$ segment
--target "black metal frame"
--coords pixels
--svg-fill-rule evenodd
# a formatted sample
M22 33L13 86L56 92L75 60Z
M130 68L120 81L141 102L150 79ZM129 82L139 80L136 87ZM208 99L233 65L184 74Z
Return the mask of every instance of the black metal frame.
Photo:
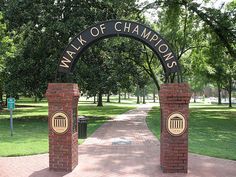
M172 73L177 74L178 82L182 82L182 78L180 66L177 58L170 46L163 37L162 37L156 32L150 28L142 24L136 22L124 20L108 20L110 21L101 22L89 27L74 37L71 41L67 46L62 54L58 64L57 75L57 79L62 80L69 80L70 76L69 76L73 71L77 62L84 51L93 44L97 41L106 38L114 37L118 36L129 37L137 40L148 46L157 56L161 63L163 67L165 73L166 83L170 82ZM120 26L125 25L127 26L130 25L130 29L133 29L138 26L139 36L137 32L132 32L132 30L120 30L123 28L119 28L119 32L115 29L115 25L119 24ZM156 35L158 39L158 45L157 42L148 37L141 36L141 34L145 29L147 35L150 31L150 36ZM68 63L68 68L64 68L60 66L63 60L63 56L68 59L72 62ZM164 54L159 51L157 46L165 45L169 48ZM92 36L91 30L97 31L97 29L100 30L100 34L96 36ZM165 62L165 55L170 52L173 57ZM169 62L176 62L175 66L171 68L168 67ZM77 38L84 39L83 45L79 42ZM70 51L75 52L70 56L66 51ZM80 47L77 51L73 46ZM102 33L101 28L104 28Z

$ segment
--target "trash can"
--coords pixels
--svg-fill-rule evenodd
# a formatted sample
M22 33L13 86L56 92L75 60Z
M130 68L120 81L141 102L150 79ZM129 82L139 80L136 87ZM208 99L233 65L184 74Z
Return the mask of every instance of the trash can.
M78 138L84 139L87 138L87 121L88 119L83 116L78 116Z

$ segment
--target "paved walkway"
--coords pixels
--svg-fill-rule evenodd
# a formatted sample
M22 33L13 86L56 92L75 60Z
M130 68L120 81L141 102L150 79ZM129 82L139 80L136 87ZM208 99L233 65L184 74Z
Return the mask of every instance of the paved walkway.
M64 176L69 177L117 177L121 176L134 177L236 177L236 161L226 160L191 154L189 156L189 170L188 174L163 174L160 169L160 159L159 142L148 129L145 122L145 118L151 107L150 105L145 105L116 117L115 119L105 124L100 128L89 138L85 142L85 143L79 146L79 165L70 173L53 172L48 170L48 154L20 157L16 157L0 158L0 177L60 177Z

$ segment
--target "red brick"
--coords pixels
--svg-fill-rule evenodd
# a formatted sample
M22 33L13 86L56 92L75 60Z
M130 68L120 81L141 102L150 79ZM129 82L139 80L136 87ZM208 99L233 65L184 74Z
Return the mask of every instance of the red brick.
M78 132L72 132L73 120L73 115L72 108L77 107L79 96L78 84L62 83L50 83L47 90L46 95L48 100L49 108L48 118L49 118L49 157L49 166L50 170L59 171L71 171L77 166L78 162ZM66 113L69 119L69 124L68 131L64 134L60 135L55 133L52 129L50 123L51 123L50 118L56 112L62 112Z
M161 115L161 141L160 139L161 144L160 148L161 152L161 157L160 161L163 173L187 173L188 159L187 161L188 155L188 123L189 111L188 105L190 100L191 94L189 85L185 83L173 83L171 84L165 84L161 85L160 95ZM186 119L186 125L187 127L184 133L180 136L172 136L168 131L166 127L166 122L169 115L174 112L179 112L183 114Z

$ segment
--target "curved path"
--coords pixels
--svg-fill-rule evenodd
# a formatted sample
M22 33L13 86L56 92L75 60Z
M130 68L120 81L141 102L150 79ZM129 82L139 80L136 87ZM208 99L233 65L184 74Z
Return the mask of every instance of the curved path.
M34 177L58 177L62 176L71 177L117 177L121 176L136 177L217 177L236 177L236 161L226 160L199 155L189 154L189 170L188 174L162 174L160 167L160 159L159 142L148 129L145 120L147 113L152 107L149 105L143 105L138 108L127 112L106 123L100 128L79 147L79 165L71 173L53 172L48 170L48 154L19 157L12 157L0 158L0 177L25 177L29 176Z

